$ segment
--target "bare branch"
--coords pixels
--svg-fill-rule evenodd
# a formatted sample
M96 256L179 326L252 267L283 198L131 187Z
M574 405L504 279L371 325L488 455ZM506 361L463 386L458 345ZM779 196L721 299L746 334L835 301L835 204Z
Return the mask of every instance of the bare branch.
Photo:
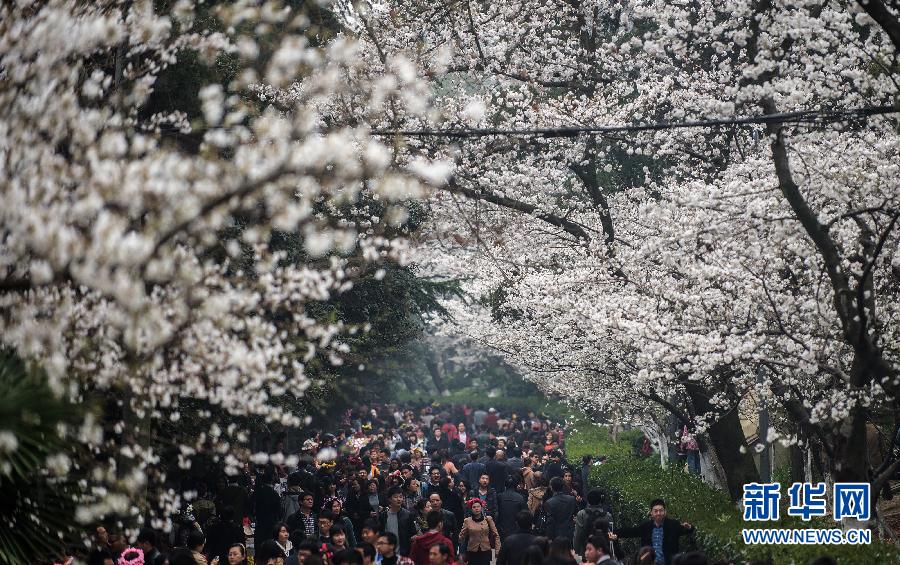
M861 8L878 24L891 40L894 45L896 50L900 53L900 19L889 11L881 0L857 0Z
M592 239L584 227L577 223L552 213L540 211L537 207L508 197L480 191L460 186L455 179L451 179L443 188L447 191L465 196L469 198L489 202L507 208L528 214L557 227L586 242Z

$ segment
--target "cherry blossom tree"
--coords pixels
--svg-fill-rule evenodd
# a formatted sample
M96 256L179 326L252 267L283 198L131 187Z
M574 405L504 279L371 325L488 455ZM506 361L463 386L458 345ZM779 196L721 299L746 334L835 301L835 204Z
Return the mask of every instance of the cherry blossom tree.
M300 426L302 418L277 403L286 392L299 396L311 384L310 365L340 365L349 353L352 336L367 328L329 317L321 305L349 290L360 276L382 279L387 263L406 263L409 204L440 178L445 167L425 159L397 161L392 148L369 134L370 123L396 123L397 115L426 121L430 103L409 59L395 52L390 65L373 68L352 37L341 34L324 41L306 13L277 2L238 1L208 7L182 0L159 12L150 0L86 2L55 0L6 4L0 9L0 156L3 183L0 216L0 337L3 347L28 366L41 371L54 398L86 408L80 422L59 426L59 450L49 454L41 472L74 486L76 526L112 516L127 521L149 511L162 519L179 509L178 495L166 489L161 453L174 451L185 468L197 452L206 452L232 470L241 462L236 456L247 435L240 425L223 423L222 415ZM228 78L207 84L183 106L149 114L156 82L184 58L229 68ZM7 459L20 447L15 434L7 430L0 452ZM162 432L187 420L196 433L186 437ZM4 529L33 518L33 509L8 517ZM365 107L367 121L347 108Z
M869 469L864 455L866 422L894 424L897 380L897 121L897 7L881 3L659 2L537 2L426 6L402 2L379 3L358 15L358 32L383 54L416 45L425 69L433 60L451 60L444 73L430 74L446 120L443 137L413 135L410 151L441 152L457 161L453 179L431 202L434 226L421 260L452 277L479 274L467 289L486 304L485 312L473 312L471 303L458 310L461 330L498 348L548 388L618 407L640 420L652 405L661 407L708 434L726 471L730 493L739 497L741 484L757 476L752 459L737 450L744 440L735 411L750 400L767 399L791 425L766 432L763 442L810 443L823 453L824 472L836 480L871 480L878 488L897 468ZM648 127L612 132L546 132L546 128L693 122L716 118L717 127ZM726 125L734 117L759 115L758 125ZM544 132L515 136L515 129Z

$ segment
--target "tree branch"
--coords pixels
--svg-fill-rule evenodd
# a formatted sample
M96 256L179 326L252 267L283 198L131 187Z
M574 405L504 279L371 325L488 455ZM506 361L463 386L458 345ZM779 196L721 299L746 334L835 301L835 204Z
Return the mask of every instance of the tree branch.
M661 397L654 392L646 393L638 391L637 395L647 400L658 403L664 408L671 413L680 421L690 429L693 429L693 423L690 417L686 413L675 406L675 405Z
M455 178L451 178L442 188L447 191L465 196L469 198L484 201L530 215L561 229L574 236L587 242L592 238L583 227L579 224L552 213L540 211L535 206L507 197L468 188L459 185Z
M900 20L895 16L889 12L887 8L881 0L857 0L860 6L882 29L888 36L894 45L896 50L900 53Z
M853 321L850 287L847 279L841 270L841 259L837 245L829 235L827 227L821 224L815 213L809 206L793 178L781 124L768 123L767 130L772 139L771 146L772 157L780 189L796 216L815 245L822 259L833 288L835 308L841 323L844 334L850 343L855 342L858 323ZM767 97L762 100L762 107L767 114L777 112L777 107L772 97Z
M227 192L209 201L203 205L197 214L178 223L167 231L158 239L150 257L155 257L162 247L178 234L186 230L191 223L204 216L233 199L245 196L280 177L285 171L285 166L279 166L258 179L250 180Z

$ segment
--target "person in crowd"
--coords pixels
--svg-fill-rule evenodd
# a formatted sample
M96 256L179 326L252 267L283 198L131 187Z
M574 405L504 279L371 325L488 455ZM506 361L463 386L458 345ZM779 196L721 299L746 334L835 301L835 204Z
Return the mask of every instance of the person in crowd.
M373 512L379 512L381 508L387 505L385 501L382 500L379 490L380 485L378 479L369 479L367 483L367 491L369 504Z
M543 565L545 559L545 555L540 546L536 545L528 547L523 556L522 565Z
M467 512L467 509L465 505L465 501L469 498L469 494L471 491L473 486L478 484L477 482L472 484L468 483L461 479L456 482L455 490L460 499L463 510L462 518L464 518ZM459 522L461 524L463 519L460 519Z
M316 537L321 544L330 544L330 531L335 522L335 517L333 513L329 511L321 511L317 518L317 530Z
M320 556L322 549L322 544L318 543L316 539L312 538L307 538L295 544L294 551L285 559L285 565L303 565L308 562L311 558Z
M255 542L255 547L259 547L265 541L270 539L276 525L281 519L281 498L273 486L274 478L274 468L268 465L258 479L262 482L257 486L254 496L254 504L256 517Z
M326 500L323 508L331 511L335 518L336 523L343 526L347 541L347 548L352 549L356 544L355 528L350 517L344 514L344 507L341 498L333 497Z
M494 432L498 431L498 426L499 416L497 410L492 407L488 409L488 414L484 420L484 429Z
M430 549L435 545L442 544L452 547L454 543L444 535L444 531L443 514L438 510L432 510L426 515L427 530L413 539L409 557L418 565L428 565ZM455 554L451 553L451 559L455 558Z
M583 563L610 565L618 565L618 562L610 555L608 541L607 539L599 536L591 536L586 539L583 555Z
M539 547L545 560L549 555L551 539L545 536L536 536L534 543L537 547Z
M493 517L497 511L497 493L490 485L490 479L487 473L483 473L480 477L476 488L473 489L469 495L470 498L477 498L483 500L485 505L484 512L488 515Z
M413 514L402 506L404 496L401 487L392 487L387 494L388 507L383 510L379 516L380 531L390 533L395 536L395 540L399 540L399 545L397 549L400 555L408 556L412 537L416 533Z
M443 502L439 493L431 493L428 499L432 510L440 513L442 517L443 528L441 533L450 540L456 540L458 533L457 523L455 514L443 508Z
M359 543L355 549L362 557L363 565L374 565L377 553L374 544L366 542Z
M472 414L473 423L476 429L479 430L483 429L485 420L488 414L487 412L480 408L477 408Z
M124 535L116 531L110 531L108 535L109 541L109 548L115 560L118 561L120 556L127 547L127 542Z
M424 499L421 489L421 484L419 480L413 477L407 479L404 488L404 500L403 505L407 510L414 511L419 502Z
M112 557L109 546L109 534L107 529L102 525L97 525L91 535L91 551L88 560L91 565L98 564L102 564L106 556Z
M458 425L449 420L449 413L446 418L441 424L441 429L443 433L444 437L446 437L448 441L456 441L458 438Z
M227 555L227 561L228 565L247 565L247 553L245 545L241 543L234 543L228 548Z
M469 486L477 484L480 477L486 472L486 468L484 464L478 461L479 455L477 450L472 450L469 455L470 459L469 463L465 464L462 469L460 474L462 479Z
M572 538L560 536L551 541L548 559L544 562L548 565L577 565L575 553L572 544Z
M345 550L336 551L331 560L330 565L363 565L363 559L360 554L352 550L344 549Z
M300 508L285 521L290 531L297 529L304 531L304 537L316 537L317 517L313 510L314 508L314 494L307 492L302 492L299 496L300 504Z
M256 548L256 554L254 562L257 565L284 565L287 557L283 550L275 540L271 539L267 539Z
M524 467L524 459L521 451L515 448L509 448L505 451L507 455L506 464L509 468L511 474L521 478L522 474L522 470Z
M397 553L398 543L398 539L397 535L390 531L379 533L376 544L376 549L380 560L376 556L376 561L381 565L415 565L411 559Z
M293 544L290 539L290 531L288 526L284 521L275 526L274 531L274 538L276 542L283 551L285 555L289 555L293 547Z
M449 450L449 443L447 438L443 436L443 431L439 428L435 428L432 433L432 436L426 444L426 450L430 453L437 453L442 450Z
M563 479L555 476L550 482L550 488L553 494L544 504L544 509L547 514L551 529L547 534L552 538L565 537L571 542L574 536L574 516L578 510L578 506L575 497L565 493Z
M500 538L504 541L510 535L518 532L517 520L518 514L522 511L527 511L528 507L524 496L516 490L516 486L521 479L518 475L510 475L507 482L507 488L497 496L497 503L498 507L497 516L497 526L500 533Z
M680 440L680 446L686 455L688 470L691 474L699 475L701 471L700 464L700 450L699 445L694 435L688 429L686 425L682 428Z
M209 557L219 557L221 562L226 561L228 548L235 543L243 543L245 540L245 535L243 529L233 520L233 508L229 506L224 506L220 510L217 516L210 520L205 531L207 535L206 552Z
M498 555L496 565L516 565L524 561L526 551L534 544L536 537L532 532L532 515L527 509L519 512L516 516L517 532L510 535L502 540L502 547Z
M489 460L485 465L485 472L489 477L490 486L499 494L505 490L506 484L509 474L509 468L505 461L505 451L501 449L488 448L487 453Z
M169 557L169 565L197 565L197 562L191 550L185 547L181 547L174 550ZM110 557L109 565L114 565L114 563Z
M584 455L582 458L582 463L580 471L580 476L582 492L582 496L586 498L587 494L590 475L590 470L593 463L593 455Z
M430 547L428 557L428 565L452 565L456 562L453 559L452 546L446 544L440 543Z
M561 479L564 473L564 468L562 460L562 453L558 449L554 449L549 452L549 461L544 468L544 474L549 482L554 478L559 476Z
M423 485L423 494L426 498L433 493L440 493L441 489L442 468L438 466L432 466L429 470L428 475L429 481Z
M472 498L466 502L471 514L464 521L459 536L461 544L464 548L464 557L467 565L489 565L492 560L492 550L500 551L501 543L496 526L491 516L486 514L484 500L477 498Z
M136 542L136 546L144 552L144 565L163 565L166 560L165 555L161 554L157 547L158 543L158 539L157 532L151 528L142 528L139 532Z
M203 553L205 542L205 536L202 531L191 531L188 536L186 546L190 551L196 565L208 565L208 562Z
M201 528L205 528L208 522L216 514L216 507L209 492L208 484L204 481L200 481L197 485L197 497L193 500L192 505L194 511L194 515Z
M369 499L368 485L362 481L359 477L352 477L348 482L348 495L344 507L344 511L347 517L349 517L354 529L354 533L359 531L363 522L367 519L377 515L378 509L378 504L373 508ZM375 482L376 488L375 497L377 503L377 481Z
M428 512L432 509L429 500L423 498L419 500L413 512L416 529L416 533L420 534L428 529L426 517Z
M548 490L548 482L541 472L535 472L534 477L534 482L535 486L528 491L528 496L527 503L529 511L534 515L542 505L546 494Z
M655 560L658 565L670 565L674 556L678 551L680 537L694 533L694 527L689 522L681 522L667 517L667 510L665 501L661 499L654 499L650 504L650 519L644 521L636 526L620 528L614 533L609 534L610 539L626 538L635 537L640 538L642 545L652 547L655 554Z
M441 505L442 509L452 512L454 516L454 531L458 531L464 517L464 507L465 493L460 492L456 487L458 482L452 477L445 477L441 479L441 489L439 494L442 502ZM455 535L450 538L456 540Z
M470 438L467 430L465 422L460 422L457 426L458 433L457 434L457 439L463 446L467 446Z
M295 472L288 475L287 480L287 489L281 499L281 520L286 521L293 514L298 511L301 505L300 496L304 492L300 483L301 477L300 472Z
M574 476L572 469L566 468L563 473L563 492L572 496L575 497L577 503L581 508L583 499L581 493L580 484L575 483Z
M345 551L366 543L372 549L382 533L395 535L394 555L387 554L388 561L400 562L415 548L415 564L453 562L458 553L467 553L477 563L495 551L505 565L523 561L529 545L536 540L530 513L525 513L528 530L520 532L523 510L547 497L544 491L532 493L543 470L531 451L541 447L544 431L551 434L555 450L561 449L561 430L542 416L523 417L494 410L485 413L480 425L471 426L472 409L464 406L411 406L388 404L348 410L335 431L312 430L299 450L298 466L247 463L239 473L231 476L211 468L182 484L182 492L196 488L200 496L173 518L174 531L169 542L184 549L169 552L169 565L195 565L204 559L237 565L249 559L243 544L253 536L258 562L315 565L322 562L373 563L375 555ZM128 546L124 537L99 527L89 563L114 563ZM167 560L157 545L159 533L145 527L134 543L145 555L144 565L161 565ZM565 492L588 497L578 489L584 482L580 474L566 474L563 458L554 456L544 465L551 472L560 464ZM298 440L278 436L268 441L286 456ZM321 449L336 449L337 458L317 459ZM480 499L477 515L463 502L471 497ZM592 515L578 520L587 538ZM316 551L301 549L307 542L314 543ZM456 541L461 539L466 547L457 553ZM529 429L535 423L539 433L533 437ZM449 552L431 548L446 545ZM439 528L429 522L437 516ZM551 499L548 510L559 504ZM545 523L557 525L555 517ZM463 522L469 527L463 535Z
M439 460L440 466L444 474L452 476L458 475L461 465L457 467L457 462L453 455L461 453L464 455L464 450L461 446L458 441L454 440L451 444L450 450L439 452Z
M343 524L337 523L332 525L329 531L329 542L335 552L337 552L350 549L348 542L348 536Z
M379 525L376 519L369 519L364 521L360 529L360 538L362 542L374 546L380 529Z
M598 489L591 489L587 495L587 506L576 514L575 521L574 548L577 554L583 555L585 542L596 528L597 520L606 520L608 530L608 525L612 520L612 516L603 504L603 492Z

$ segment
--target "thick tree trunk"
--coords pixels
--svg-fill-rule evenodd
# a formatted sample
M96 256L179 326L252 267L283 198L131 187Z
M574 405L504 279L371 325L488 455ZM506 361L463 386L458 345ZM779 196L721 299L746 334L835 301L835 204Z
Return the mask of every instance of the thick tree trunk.
M751 453L746 449L742 454L741 449L745 444L745 439L737 410L731 410L709 428L709 439L715 450L719 461L725 474L729 495L734 502L743 498L743 484L759 481L759 475ZM698 386L688 382L685 387L697 414L704 414L715 411L708 399L707 392Z
M866 418L861 409L853 411L850 419L843 429L844 434L839 435L835 441L835 457L830 462L830 471L835 482L869 482L867 456Z
M432 357L426 352L424 359L426 365L428 369L438 393L440 394L447 390L442 376L440 373L438 365Z

